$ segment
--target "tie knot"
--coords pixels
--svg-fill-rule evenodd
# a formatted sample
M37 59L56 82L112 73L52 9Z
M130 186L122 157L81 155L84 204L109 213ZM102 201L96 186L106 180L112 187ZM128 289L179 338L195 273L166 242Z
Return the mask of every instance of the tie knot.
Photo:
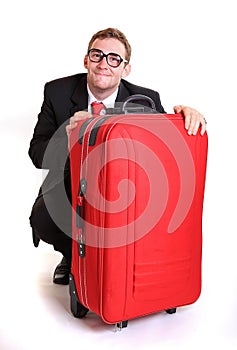
M96 115L99 115L105 113L105 107L103 103L101 102L95 102L97 101L91 103L92 109L92 113Z

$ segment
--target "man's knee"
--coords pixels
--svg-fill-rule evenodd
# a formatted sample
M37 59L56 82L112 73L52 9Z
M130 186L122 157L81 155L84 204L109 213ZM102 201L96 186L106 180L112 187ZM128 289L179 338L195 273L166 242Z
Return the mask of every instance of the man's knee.
M52 244L54 243L55 239L55 235L58 230L55 223L54 223L49 214L43 200L43 197L39 197L35 202L32 208L31 214L29 220L34 233L37 237L47 243Z

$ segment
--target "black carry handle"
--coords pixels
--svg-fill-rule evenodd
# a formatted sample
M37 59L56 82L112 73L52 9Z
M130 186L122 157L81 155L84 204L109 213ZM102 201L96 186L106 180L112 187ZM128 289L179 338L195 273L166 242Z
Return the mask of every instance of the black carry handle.
M122 105L121 108L121 113L124 114L126 113L126 109L128 105L128 104L132 102L132 103L137 102L136 106L139 105L139 102L147 102L149 106L153 111L154 112L156 112L156 107L154 102L153 99L145 95L139 94L135 94L128 97L124 100ZM143 106L144 108L144 105Z
M89 140L89 146L93 146L95 144L98 132L102 124L107 120L114 115L133 113L138 114L136 113L143 114L146 112L149 113L157 113L155 104L152 98L145 95L139 94L136 94L129 96L122 102L116 102L114 108L106 108L106 115L97 121L93 126L90 133ZM81 145L82 143L85 131L87 127L94 118L92 117L85 121L82 125L79 132L79 137L78 141ZM139 102L144 102L140 105ZM146 102L146 105L143 103ZM147 108L147 110L144 109Z
M157 113L155 104L153 100L149 97L145 95L139 94L135 94L126 98L121 104L120 109L117 110L118 115L119 114L126 114L127 109L130 113L145 113L145 107L147 107L148 108L147 113ZM95 144L97 135L100 127L103 123L111 117L111 115L107 115L102 118L92 127L89 139L89 146L93 146ZM137 102L147 102L148 106L141 104ZM116 106L113 110L111 114L114 115L112 114L116 113ZM134 104L133 102L135 101L138 103ZM106 114L108 114L108 110L107 109ZM130 103L130 106L127 105Z

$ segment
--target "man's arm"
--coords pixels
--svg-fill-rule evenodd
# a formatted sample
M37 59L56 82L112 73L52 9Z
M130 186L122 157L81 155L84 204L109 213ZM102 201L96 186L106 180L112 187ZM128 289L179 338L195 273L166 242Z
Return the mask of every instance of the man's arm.
M48 93L47 88L48 84L46 84L44 91L44 100L39 114L37 123L35 127L32 139L30 143L29 151L29 155L33 163L37 168L52 169L63 169L65 165L65 161L67 157L67 139L64 124L59 129L52 103Z

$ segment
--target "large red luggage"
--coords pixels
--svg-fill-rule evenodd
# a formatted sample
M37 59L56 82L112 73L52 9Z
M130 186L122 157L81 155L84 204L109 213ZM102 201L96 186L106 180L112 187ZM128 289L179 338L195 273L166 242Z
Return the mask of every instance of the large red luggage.
M71 135L70 140L71 149L70 156L72 187L73 225L73 246L70 282L71 311L75 317L84 317L89 309L99 315L107 323L125 327L130 319L164 310L173 314L177 307L194 303L199 297L201 290L202 224L202 215L207 153L207 135L189 136L184 127L182 115L156 114L124 114L126 115L100 116L81 121Z

